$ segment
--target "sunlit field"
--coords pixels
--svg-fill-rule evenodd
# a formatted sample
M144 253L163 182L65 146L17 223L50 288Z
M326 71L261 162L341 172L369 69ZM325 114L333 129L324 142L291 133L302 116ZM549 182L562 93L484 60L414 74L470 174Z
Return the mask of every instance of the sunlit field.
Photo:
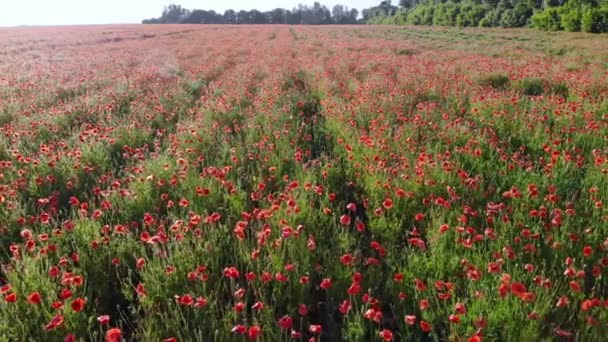
M601 341L608 335L608 38L604 35L540 32L524 29L459 29L435 27L136 25L0 29L0 341Z

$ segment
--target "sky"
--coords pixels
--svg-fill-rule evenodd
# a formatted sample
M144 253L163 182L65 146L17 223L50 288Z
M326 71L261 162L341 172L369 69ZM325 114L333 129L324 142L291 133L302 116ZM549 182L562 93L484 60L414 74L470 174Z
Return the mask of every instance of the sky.
M69 25L92 24L139 23L144 19L160 16L164 6L173 3L180 5L188 9L198 9L213 10L220 12L230 8L238 11L242 9L247 10L253 9L268 10L275 8L284 8L291 9L299 3L312 5L315 0L260 0L256 1L244 0L94 0L0 0L0 26L41 25ZM360 10L379 4L381 0L329 0L325 1L319 0L321 4L331 9L335 4L342 4Z

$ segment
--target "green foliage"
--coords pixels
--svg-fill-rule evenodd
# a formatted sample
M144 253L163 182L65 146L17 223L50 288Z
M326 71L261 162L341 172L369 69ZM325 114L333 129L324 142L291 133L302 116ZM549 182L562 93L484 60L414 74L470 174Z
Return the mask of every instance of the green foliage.
M537 78L524 78L519 81L517 85L517 89L526 95L533 96L538 96L543 94L544 90L544 80Z
M563 30L571 32L581 31L595 33L608 32L608 6L598 7L601 4L595 1L579 0L571 0L560 6L556 3L542 11L535 13L532 17L533 26L539 29L551 31Z
M559 8L552 7L542 11L534 14L531 19L534 27L542 30L553 31L557 31L562 29L561 21L560 12Z
M500 19L500 26L505 28L510 27L521 27L525 26L529 24L529 20L533 13L533 9L534 8L523 2L519 2L513 9L507 9L502 12Z
M408 20L407 11L400 9L400 11L399 9L395 15L396 16L389 17L392 18L392 22L391 24L399 25L403 25L407 24L407 18Z
M446 26L475 27L479 26L486 27L494 27L498 26L507 27L520 27L528 25L534 9L534 3L524 2L519 2L514 4L508 3L483 3L464 1L465 2L441 1L427 1L416 5L406 10L404 8L396 13L400 16L399 20L384 18L381 20L376 20L368 21L368 23L383 23L398 24L407 23L417 25L433 25Z
M440 4L436 5L433 17L433 25L446 26L456 26L457 21L457 17L460 12L460 5L450 2L446 2L448 3Z
M581 28L583 32L599 33L608 32L608 6L600 8L589 8L585 10L582 16L581 23Z
M582 10L579 8L575 8L569 11L563 11L561 17L561 24L564 30L570 32L576 32L581 30Z
M376 11L374 16L367 17L367 23L376 24L402 25L407 24L470 27L501 27L505 28L530 26L547 31L556 31L563 30L572 32L581 31L597 33L608 32L608 4L603 4L594 0L570 0L564 3L559 1L549 1L545 3L545 10L540 10L541 3L537 0L521 1L485 1L481 3L474 1L441 1L429 0L421 3L413 4L409 3L393 15L387 15L386 12Z
M400 49L396 51L397 56L398 55L405 56L411 56L415 54L416 54L416 50L404 48L405 49Z
M479 25L482 27L495 27L500 26L500 22L502 14L502 10L500 9L493 9L486 12L485 16L481 19Z
M434 6L419 5L414 8L410 13L409 11L408 19L408 23L416 25L433 25L433 18L435 10Z
M510 9L506 9L508 10L503 11L500 19L500 26L506 28L519 26L517 24L518 21L516 16L514 10Z
M5 126L3 125L9 124L15 119L15 115L14 114L16 110L16 106L14 105L7 105L3 107L0 107L0 126Z
M561 96L565 99L566 98L568 98L569 94L569 89L566 83L564 82L558 82L560 83L553 84L551 87L551 93Z
M460 12L457 16L456 21L456 25L462 27L475 27L480 25L480 21L484 18L488 10L487 6L483 5L472 5L466 4L461 7Z
M491 87L496 89L503 90L509 86L510 80L509 76L507 74L499 73L493 73L495 74L490 74L483 77L479 80L480 85L487 87Z

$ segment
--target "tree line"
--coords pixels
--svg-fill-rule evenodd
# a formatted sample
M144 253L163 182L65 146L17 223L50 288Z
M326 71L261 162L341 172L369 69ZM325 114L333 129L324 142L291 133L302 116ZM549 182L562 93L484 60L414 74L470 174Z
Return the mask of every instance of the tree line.
M295 24L317 25L328 24L353 24L364 23L359 18L359 11L354 8L350 9L346 6L342 5L336 5L332 7L331 11L325 6L318 2L314 2L313 6L299 5L291 10L279 8L268 11L251 10L249 11L243 10L237 11L230 9L221 13L211 10L201 10L199 9L189 10L179 5L173 4L165 6L160 17L143 20L142 24Z
M532 27L544 30L552 30L581 31L597 33L608 32L608 0L403 0L399 1L399 6L392 5L392 0L383 1L377 6L367 10L368 14L367 23L374 24L384 24L403 25L407 24L470 27Z
M165 7L160 17L144 20L143 24L173 24L177 23L192 24L293 24L319 25L326 24L380 24L403 25L407 24L470 27L533 27L544 30L584 31L597 33L608 32L608 0L401 0L394 6L391 0L383 0L376 6L361 10L361 18L357 9L341 5L334 5L331 10L317 1L311 6L299 5L291 10L279 8L264 12L256 10L244 11L227 10L222 13L218 13L212 10L189 10L174 4Z

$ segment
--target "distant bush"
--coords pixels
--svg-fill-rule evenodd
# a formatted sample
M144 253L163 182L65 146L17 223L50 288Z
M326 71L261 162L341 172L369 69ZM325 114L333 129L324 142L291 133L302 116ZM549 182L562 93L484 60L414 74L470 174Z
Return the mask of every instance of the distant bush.
M510 82L509 76L505 74L499 73L494 74L490 74L485 76L480 79L479 84L485 87L491 87L495 89L503 90L507 88Z
M399 9L397 12L392 18L393 18L393 20L392 24L399 25L403 25L407 24L407 11Z
M500 25L500 21L502 14L502 10L498 9L494 9L487 12L486 13L483 19L482 18L478 26L485 27L496 27Z
M569 94L569 89L566 83L564 82L560 82L551 86L551 93L561 96L565 99L568 98Z
M411 56L417 53L417 51L413 49L405 48L404 49L400 49L396 51L397 56L398 55L407 56Z
M500 19L500 26L504 28L516 27L517 25L517 19L515 14L513 10L512 9L508 9L504 11L503 11L501 16Z
M562 29L561 21L560 12L559 8L555 7L551 7L539 12L534 14L531 19L534 27L542 30L551 31L557 31Z
M581 23L581 27L582 31L586 32L597 33L608 32L608 6L600 8L590 8L586 9L582 15Z
M525 26L529 24L529 19L533 13L533 7L528 6L528 4L523 2L519 2L513 9L507 9L503 11L500 17L500 26L505 28L514 27L521 27Z
M460 12L460 6L456 4L451 2L447 2L447 3L436 5L435 11L433 17L433 25L446 26L456 26L457 18Z
M543 94L544 90L544 80L537 78L525 78L518 81L517 87L523 94L531 96L538 96Z
M456 25L462 27L474 27L479 26L480 21L484 18L488 9L485 5L463 5L459 13L456 18Z
M575 8L569 11L564 11L561 16L561 24L565 31L572 32L576 32L581 30L581 24L582 12L580 8Z
M432 25L434 16L435 8L431 6L421 5L417 5L413 10L409 12L408 19L408 23L416 25Z

